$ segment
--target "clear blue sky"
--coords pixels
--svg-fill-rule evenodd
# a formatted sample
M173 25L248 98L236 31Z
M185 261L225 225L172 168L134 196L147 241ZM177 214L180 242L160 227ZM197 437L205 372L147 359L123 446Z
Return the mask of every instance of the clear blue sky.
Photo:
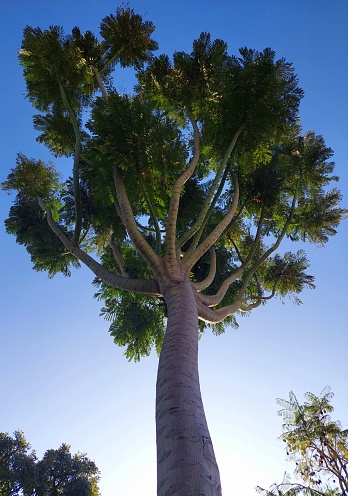
M152 496L156 493L154 401L157 358L155 354L138 364L128 363L107 333L108 324L98 316L100 304L93 299L92 276L84 269L77 271L69 280L59 276L50 281L44 273L33 272L28 254L4 231L3 220L7 215L11 199L3 193L0 197L1 243L0 431L22 430L39 455L66 442L95 460L102 473L101 488L103 496ZM305 391L318 393L328 384L334 391L335 416L348 425L347 295L348 267L347 262L348 224L345 220L336 236L323 248L305 246L318 289L302 293L302 306L273 301L240 321L240 328L217 338L207 333L200 342L200 369L203 398L220 468L224 495L250 496L256 483L266 486L281 480L284 471L293 469L286 461L282 443L276 440L281 430L281 420L277 415L276 397L286 397L291 389L301 398ZM228 42L230 53L236 53L239 47L246 46L261 50L268 46L293 63L305 93L300 112L304 130L314 129L334 149L341 190L345 196L344 206L348 207L348 99L347 94L348 4L347 0L176 0L136 0L130 6L156 25L155 37L160 46L160 52L190 51L193 41L203 30ZM67 33L74 25L97 32L99 23L104 16L115 12L117 2L106 0L0 0L1 98L1 181L5 180L18 152L37 158L49 159L49 153L36 142L31 120L32 108L24 97L25 87L16 54L25 24L44 29L53 24L63 25ZM127 87L127 80L120 74L117 81Z

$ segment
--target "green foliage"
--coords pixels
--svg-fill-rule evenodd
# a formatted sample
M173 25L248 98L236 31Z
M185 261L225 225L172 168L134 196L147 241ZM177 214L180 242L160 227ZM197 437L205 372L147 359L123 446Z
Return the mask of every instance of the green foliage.
M210 152L219 157L223 156L234 134L242 124L245 128L243 135L243 150L252 149L256 155L261 156L260 143L269 141L270 137L276 137L280 130L297 119L298 107L304 92L297 86L298 81L291 65L283 59L275 61L275 52L267 48L262 53L244 48L240 50L241 58L227 55L227 45L221 40L212 41L209 33L202 33L199 39L194 41L192 54L181 52L174 53L172 64L167 56L156 57L146 70L139 74L140 87L145 94L156 101L160 107L170 110L186 108L194 112L195 117L204 123L202 133L204 140L210 143ZM270 157L271 151L267 145L262 155Z
M305 272L309 265L307 258L303 250L300 250L295 254L288 252L281 256L278 254L268 260L264 267L263 279L262 280L264 288L269 291L275 290L276 293L283 297L286 295L293 295L301 293L303 291L304 287L315 288L314 282L314 277L307 274ZM295 297L296 303L301 303L299 299Z
M60 272L65 276L71 276L70 266L78 268L80 265L77 259L69 253L61 242L48 226L45 216L37 201L20 194L18 194L14 203L10 209L9 216L5 223L7 233L15 235L17 243L25 246L31 257L33 264L33 268L38 271L48 271L49 277L53 277L56 273Z
M321 191L311 197L300 199L298 208L294 217L291 236L292 240L300 240L305 241L308 239L317 244L323 245L329 240L329 236L334 236L337 232L336 228L339 224L342 217L346 216L346 211L338 206L342 196L336 188L327 192Z
M61 112L66 110L61 99L61 90L63 86L71 108L76 112L81 113L81 105L85 104L95 88L92 70L87 66L79 48L73 41L72 37L64 35L62 27L52 26L47 30L43 31L39 28L34 28L27 26L24 31L23 41L19 55L20 62L24 70L24 75L26 80L28 96L33 105L42 112L51 112L55 106Z
M296 463L295 476L302 481L298 483L291 482L290 476L286 473L282 484L275 484L268 490L257 487L258 492L264 496L277 495L291 496L296 495L309 495L342 496L348 493L348 430L342 428L340 422L331 420L330 413L334 411L331 401L333 394L327 386L318 397L310 392L305 394L306 400L303 404L299 403L293 392L289 393L289 401L280 399L276 401L283 407L278 413L284 418L282 439L286 446L286 451L288 458Z
M81 57L85 60L88 67L97 69L100 73L104 68L104 73L102 76L103 81L107 84L110 70L106 70L105 65L107 59L106 54L106 49L105 45L102 41L98 40L96 36L90 31L86 31L85 33L81 33L80 29L75 26L72 30L72 40L73 44L77 47L81 54Z
M93 284L99 288L95 295L98 300L103 300L104 304L101 310L101 315L111 323L109 331L114 340L115 344L125 348L124 356L129 360L139 361L142 356L148 356L153 346L159 355L161 349L165 330L166 305L163 299L154 299L146 296L128 292L124 292L111 287L96 278ZM127 272L132 277L146 277L149 271L148 267L136 253L132 246L123 246L123 255ZM105 266L117 270L111 253L108 249L102 256L102 260Z
M105 179L110 181L115 163L124 171L124 181L130 185L129 192L132 205L134 209L145 208L138 213L149 214L149 209L139 196L143 196L142 189L135 189L131 186L136 180L146 189L153 199L158 217L164 220L167 205L171 187L174 181L183 170L187 153L186 147L180 130L167 118L161 112L157 112L145 101L137 97L130 98L111 93L106 102L101 99L97 100L93 109L92 117L87 126L94 136L89 144L90 156L93 160L100 163L100 169L105 170Z
M37 138L37 142L45 144L50 151L55 157L66 156L72 156L75 148L75 142L74 129L69 116L67 113L57 111L54 106L51 112L44 115L38 114L33 116L33 124L35 129L41 133ZM81 130L81 141L85 140L88 135Z
M93 461L89 460L85 454L78 453L73 455L69 452L71 447L64 443L59 449L46 451L42 459L38 460L34 451L32 451L22 432L16 431L12 437L5 433L0 433L0 496L19 496L23 494L30 496L54 496L58 495L65 496L100 496L98 487L99 475L98 469Z
M63 496L99 496L99 492L97 484L99 477L98 469L93 461L89 460L85 454L78 453L73 455L70 452L70 446L64 444L56 450L51 449L46 451L42 459L37 462L37 470L39 482L38 487L36 490L38 496L46 496L60 494Z
M132 293L121 293L113 301L109 298L108 302L112 303L111 311L113 320L110 326L109 332L114 339L115 344L126 348L124 353L125 357L129 360L139 361L141 357L149 355L153 346L158 354L160 353L163 341L165 329L164 323L165 319L164 311L165 307L164 301L157 301L150 298ZM102 313L106 310L104 306Z
M59 182L60 176L56 171L53 164L46 164L41 160L28 159L24 154L17 154L16 167L11 170L6 181L2 183L2 188L6 191L16 190L19 193L29 198L35 198L39 197L45 199L51 199L52 197L59 188Z
M143 64L151 59L152 54L151 52L157 50L158 46L157 42L150 38L155 28L152 22L147 21L143 22L142 17L134 12L134 10L124 6L117 8L115 17L112 13L103 19L100 25L100 33L104 40L103 46L105 50L105 56L109 61L106 66L109 69L114 68L115 63L119 62L122 67L126 67L133 66L139 69Z
M175 52L173 56L173 63L171 63L168 56L163 55L154 59L146 70L139 74L138 78L142 88L150 98L154 99L162 107L166 107L170 109L177 109L184 106L192 110L201 109L205 102L216 101L219 96L217 92L220 78L223 74L223 70L228 61L227 44L221 40L211 41L210 33L202 33L199 39L194 41L191 55L184 52Z
M30 451L30 445L26 440L22 432L16 430L12 438L6 433L0 433L0 496L17 496L22 488L26 490L28 495L32 494L33 487L34 483L32 479L33 469L35 465L36 457L34 452Z

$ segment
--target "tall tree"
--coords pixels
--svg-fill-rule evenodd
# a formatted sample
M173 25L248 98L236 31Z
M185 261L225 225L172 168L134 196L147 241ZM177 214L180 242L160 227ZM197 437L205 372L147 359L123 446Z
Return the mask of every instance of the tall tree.
M275 484L268 490L257 487L257 492L264 496L280 495L289 496L303 495L314 496L344 496L348 494L348 429L343 429L340 422L331 420L330 414L334 409L331 403L333 394L327 386L318 397L309 392L305 394L306 401L301 405L292 391L290 392L288 401L280 399L276 401L283 407L278 413L284 418L282 439L285 443L288 459L296 463L295 475L301 482L293 482L286 472L283 483Z
M116 343L125 347L126 358L138 360L155 347L159 354L156 413L157 435L158 494L189 494L220 495L222 487L201 398L197 363L199 334L207 327L220 334L227 325L237 326L235 314L251 311L272 298L290 296L299 304L298 294L306 287L313 288L313 276L306 273L308 262L304 251L277 253L283 239L326 244L346 212L339 206L340 191L326 187L338 178L333 175L332 152L313 131L302 134L297 110L303 94L291 64L279 58L268 48L261 52L242 47L238 56L228 55L227 44L204 33L193 43L192 53L176 52L171 60L167 55L152 56L158 45L151 37L155 27L126 6L100 21L100 36L74 28L69 36L55 25L46 30L26 26L19 56L26 80L28 97L40 114L34 116L34 128L39 131L38 141L45 144L53 155L71 157L73 174L64 181L53 165L20 154L2 188L18 192L5 226L30 253L35 270L47 270L50 277L59 272L70 276L71 268L83 263L96 275L97 296L105 302L101 313L111 321L110 331ZM114 71L133 66L139 81L132 96L119 93L113 79Z
M70 451L70 446L64 444L56 450L52 449L46 451L42 459L38 460L35 452L30 450L30 446L21 431L15 431L13 438L6 433L0 433L0 496L91 496L99 496L98 482L99 478L99 472L94 462L88 459L86 455L79 453L72 455Z

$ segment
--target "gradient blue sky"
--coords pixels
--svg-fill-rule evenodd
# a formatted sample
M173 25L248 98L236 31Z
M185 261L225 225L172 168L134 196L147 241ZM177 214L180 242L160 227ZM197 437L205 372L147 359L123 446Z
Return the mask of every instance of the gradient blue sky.
M16 245L14 238L6 235L3 224L12 199L3 193L0 197L1 260L0 299L2 309L0 343L0 431L22 430L39 455L66 442L95 460L102 473L100 486L103 496L152 496L156 493L154 401L157 360L155 354L138 364L128 363L107 333L108 324L99 317L100 304L93 299L92 275L82 268L69 279L58 276L50 281L44 273L33 272L26 249ZM328 384L334 391L335 417L348 424L347 254L348 224L345 220L336 236L323 248L305 246L318 289L302 293L302 306L273 301L240 321L240 328L218 337L206 333L200 343L200 369L203 398L220 468L224 495L250 496L256 483L266 486L281 480L284 471L293 469L286 461L282 443L276 440L281 430L281 420L277 415L276 397L286 397L291 389L301 398L305 391L318 393ZM203 30L228 42L230 53L236 54L239 47L246 46L260 50L269 46L281 57L293 62L305 95L300 111L304 130L314 129L334 149L341 190L345 196L344 205L348 207L348 178L347 167L348 145L348 99L347 94L348 2L344 0L200 0L135 0L130 6L156 25L155 37L160 46L160 52L190 51L193 41ZM46 28L53 24L63 25L68 33L74 25L97 32L100 20L115 10L118 3L110 0L0 0L1 100L1 181L5 179L19 151L36 158L50 159L48 152L35 141L30 103L24 98L25 86L16 56L25 24ZM116 75L119 84L129 90L127 77Z

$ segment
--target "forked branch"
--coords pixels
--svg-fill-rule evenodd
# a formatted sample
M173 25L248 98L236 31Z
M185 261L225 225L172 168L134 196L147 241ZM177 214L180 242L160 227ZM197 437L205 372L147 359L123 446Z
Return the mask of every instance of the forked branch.
M156 277L162 275L162 265L159 257L145 239L139 230L137 226L131 206L128 197L122 177L121 172L117 166L114 166L113 172L117 198L122 220L130 238L135 248L149 266Z
M193 128L194 142L194 149L192 157L187 168L175 182L173 188L168 211L168 215L166 228L165 249L165 256L169 262L177 259L176 246L176 229L179 206L181 192L184 185L192 175L197 165L200 154L200 135L198 126L196 121L190 112L187 112Z
M262 229L264 218L264 214L262 211L258 224L257 232L254 241L250 250L246 258L243 260L239 257L241 261L241 265L228 277L224 280L219 289L214 295L205 295L205 303L209 306L215 306L220 304L226 293L231 284L239 278L251 260L255 253L259 244L261 236ZM231 240L232 244L234 242ZM238 248L235 246L236 250Z
M184 271L190 271L197 262L216 242L221 236L225 230L232 220L236 212L238 204L239 198L239 189L238 180L236 175L232 170L231 174L233 182L234 188L234 196L230 208L228 212L222 220L213 230L207 237L196 249L193 253L186 258L184 255L182 265Z
M204 218L200 227L194 235L186 254L188 256L196 249L203 234L205 226L208 222L214 210L216 204L221 195L229 172L228 165L225 169L223 176L220 182L219 186L209 207Z
M183 245L194 236L205 223L210 215L210 210L211 202L214 196L217 200L216 190L218 189L220 181L225 171L227 164L236 145L239 136L245 126L241 125L240 127L234 135L228 148L220 164L219 170L217 172L214 178L213 182L207 195L205 199L199 215L197 219L193 225L177 242L177 250L180 250ZM215 198L213 202L214 205Z

